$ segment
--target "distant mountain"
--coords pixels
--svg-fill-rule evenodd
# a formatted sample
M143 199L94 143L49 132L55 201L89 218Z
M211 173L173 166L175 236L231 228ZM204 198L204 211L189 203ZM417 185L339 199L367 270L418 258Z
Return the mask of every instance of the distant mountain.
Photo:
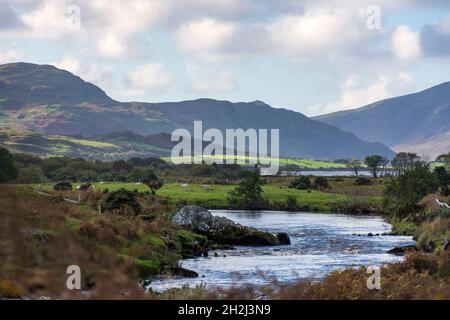
M120 132L123 140L123 132L129 132L126 138L138 143L140 138L129 134L145 136L162 133L170 134L176 128L192 129L194 120L203 120L204 129L217 128L223 130L230 128L280 129L281 155L285 157L300 157L312 159L362 158L369 154L379 154L392 157L393 151L378 142L368 143L358 138L353 134L345 132L337 128L308 118L302 114L284 109L273 108L263 102L235 103L206 99L166 103L122 103L109 98L101 89L67 72L48 65L37 65L25 63L0 65L0 128L44 133L54 135L90 137Z
M43 157L56 156L64 156L76 158L80 158L100 160L109 160L128 159L136 157L142 158L153 157L165 157L170 156L171 151L169 135L152 135L144 137L137 135L131 135L127 133L119 133L109 136L100 136L93 138L89 138L66 136L24 131L8 130L0 130L0 144L15 153L25 153Z
M398 151L411 151L433 157L450 151L450 81L418 93L403 96L374 103L359 109L337 112L313 118L324 123L336 126L343 130L354 133L359 137L367 141L379 141Z

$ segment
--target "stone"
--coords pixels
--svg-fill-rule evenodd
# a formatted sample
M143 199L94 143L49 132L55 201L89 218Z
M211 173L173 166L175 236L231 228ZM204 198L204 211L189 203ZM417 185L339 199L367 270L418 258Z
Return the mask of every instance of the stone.
M197 272L187 269L180 267L176 268L175 267L172 271L172 274L176 276L188 278L196 278L200 275Z
M286 233L279 233L276 235L280 245L290 245L291 243L289 235Z
M205 236L209 239L220 244L233 245L262 246L268 246L279 245L280 243L276 236L270 233L261 231L253 228L240 225L227 218L218 216L213 216L207 209L195 205L191 206L185 206L173 217L172 222L188 230Z
M430 240L428 241L424 244L423 249L425 252L430 253L434 252L434 251L436 248L436 243L435 245L434 241Z
M387 252L387 253L397 255L404 255L407 251L412 250L417 250L417 247L414 245L410 245L408 246L400 247L396 247L388 251Z
M444 244L444 250L449 250L450 248L450 239L445 239Z

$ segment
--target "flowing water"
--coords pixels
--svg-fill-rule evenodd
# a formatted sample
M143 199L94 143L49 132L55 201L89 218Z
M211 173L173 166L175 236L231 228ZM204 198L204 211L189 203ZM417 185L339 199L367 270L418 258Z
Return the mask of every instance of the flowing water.
M240 246L233 250L223 250L210 252L209 256L183 260L182 267L196 271L200 276L196 278L160 279L152 282L150 286L153 290L159 291L173 287L180 287L184 285L194 286L200 284L210 287L226 287L250 284L255 285L266 284L274 279L281 283L290 283L300 279L320 279L333 271L355 266L379 266L383 264L401 261L402 257L386 253L390 249L399 246L404 246L414 244L412 237L381 235L390 231L392 227L379 216L355 216L336 214L300 213L265 211L254 212L240 211L211 210L214 215L224 216L238 223L274 233L285 232L290 236L291 245L272 247L250 247ZM369 232L377 236L368 236Z

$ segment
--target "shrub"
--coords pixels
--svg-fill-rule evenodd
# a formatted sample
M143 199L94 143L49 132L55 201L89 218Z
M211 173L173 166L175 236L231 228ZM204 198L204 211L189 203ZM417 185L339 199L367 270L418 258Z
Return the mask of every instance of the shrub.
M236 188L229 193L228 197L228 201L232 207L236 207L242 209L250 209L250 210L263 208L267 204L263 196L263 191L262 186L265 182L261 177L259 172L255 170L256 171L248 171L245 177Z
M89 190L94 186L90 183L85 183L81 185L80 184L79 190L81 191L85 191Z
M71 191L73 189L72 184L71 184L68 182L59 182L53 186L53 189L56 191L67 191L67 190Z
M366 185L370 185L372 184L372 180L368 177L366 177L360 176L355 179L355 185L362 186Z
M286 209L289 210L296 210L298 209L298 205L297 198L294 196L291 195L287 197L286 202Z
M127 190L122 188L114 192L109 193L105 201L106 209L109 210L120 210L125 207L129 207L133 210L135 215L138 215L142 209L133 192Z
M320 190L328 189L330 188L328 180L326 177L316 177L314 183L314 187L315 189Z
M289 187L292 188L303 190L309 189L312 188L312 185L310 180L309 177L305 176L299 176L290 183Z

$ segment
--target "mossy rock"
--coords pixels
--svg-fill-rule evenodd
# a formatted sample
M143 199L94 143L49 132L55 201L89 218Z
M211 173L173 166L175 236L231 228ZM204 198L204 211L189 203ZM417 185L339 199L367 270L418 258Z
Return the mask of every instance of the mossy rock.
M148 260L136 259L134 260L135 264L138 268L139 276L144 278L147 277L160 274L161 270L161 262L159 259L155 258L154 259Z
M176 245L180 251L182 256L186 258L191 257L199 256L200 255L207 250L209 246L209 242L207 237L185 230L181 230L176 233L176 240L175 238Z

